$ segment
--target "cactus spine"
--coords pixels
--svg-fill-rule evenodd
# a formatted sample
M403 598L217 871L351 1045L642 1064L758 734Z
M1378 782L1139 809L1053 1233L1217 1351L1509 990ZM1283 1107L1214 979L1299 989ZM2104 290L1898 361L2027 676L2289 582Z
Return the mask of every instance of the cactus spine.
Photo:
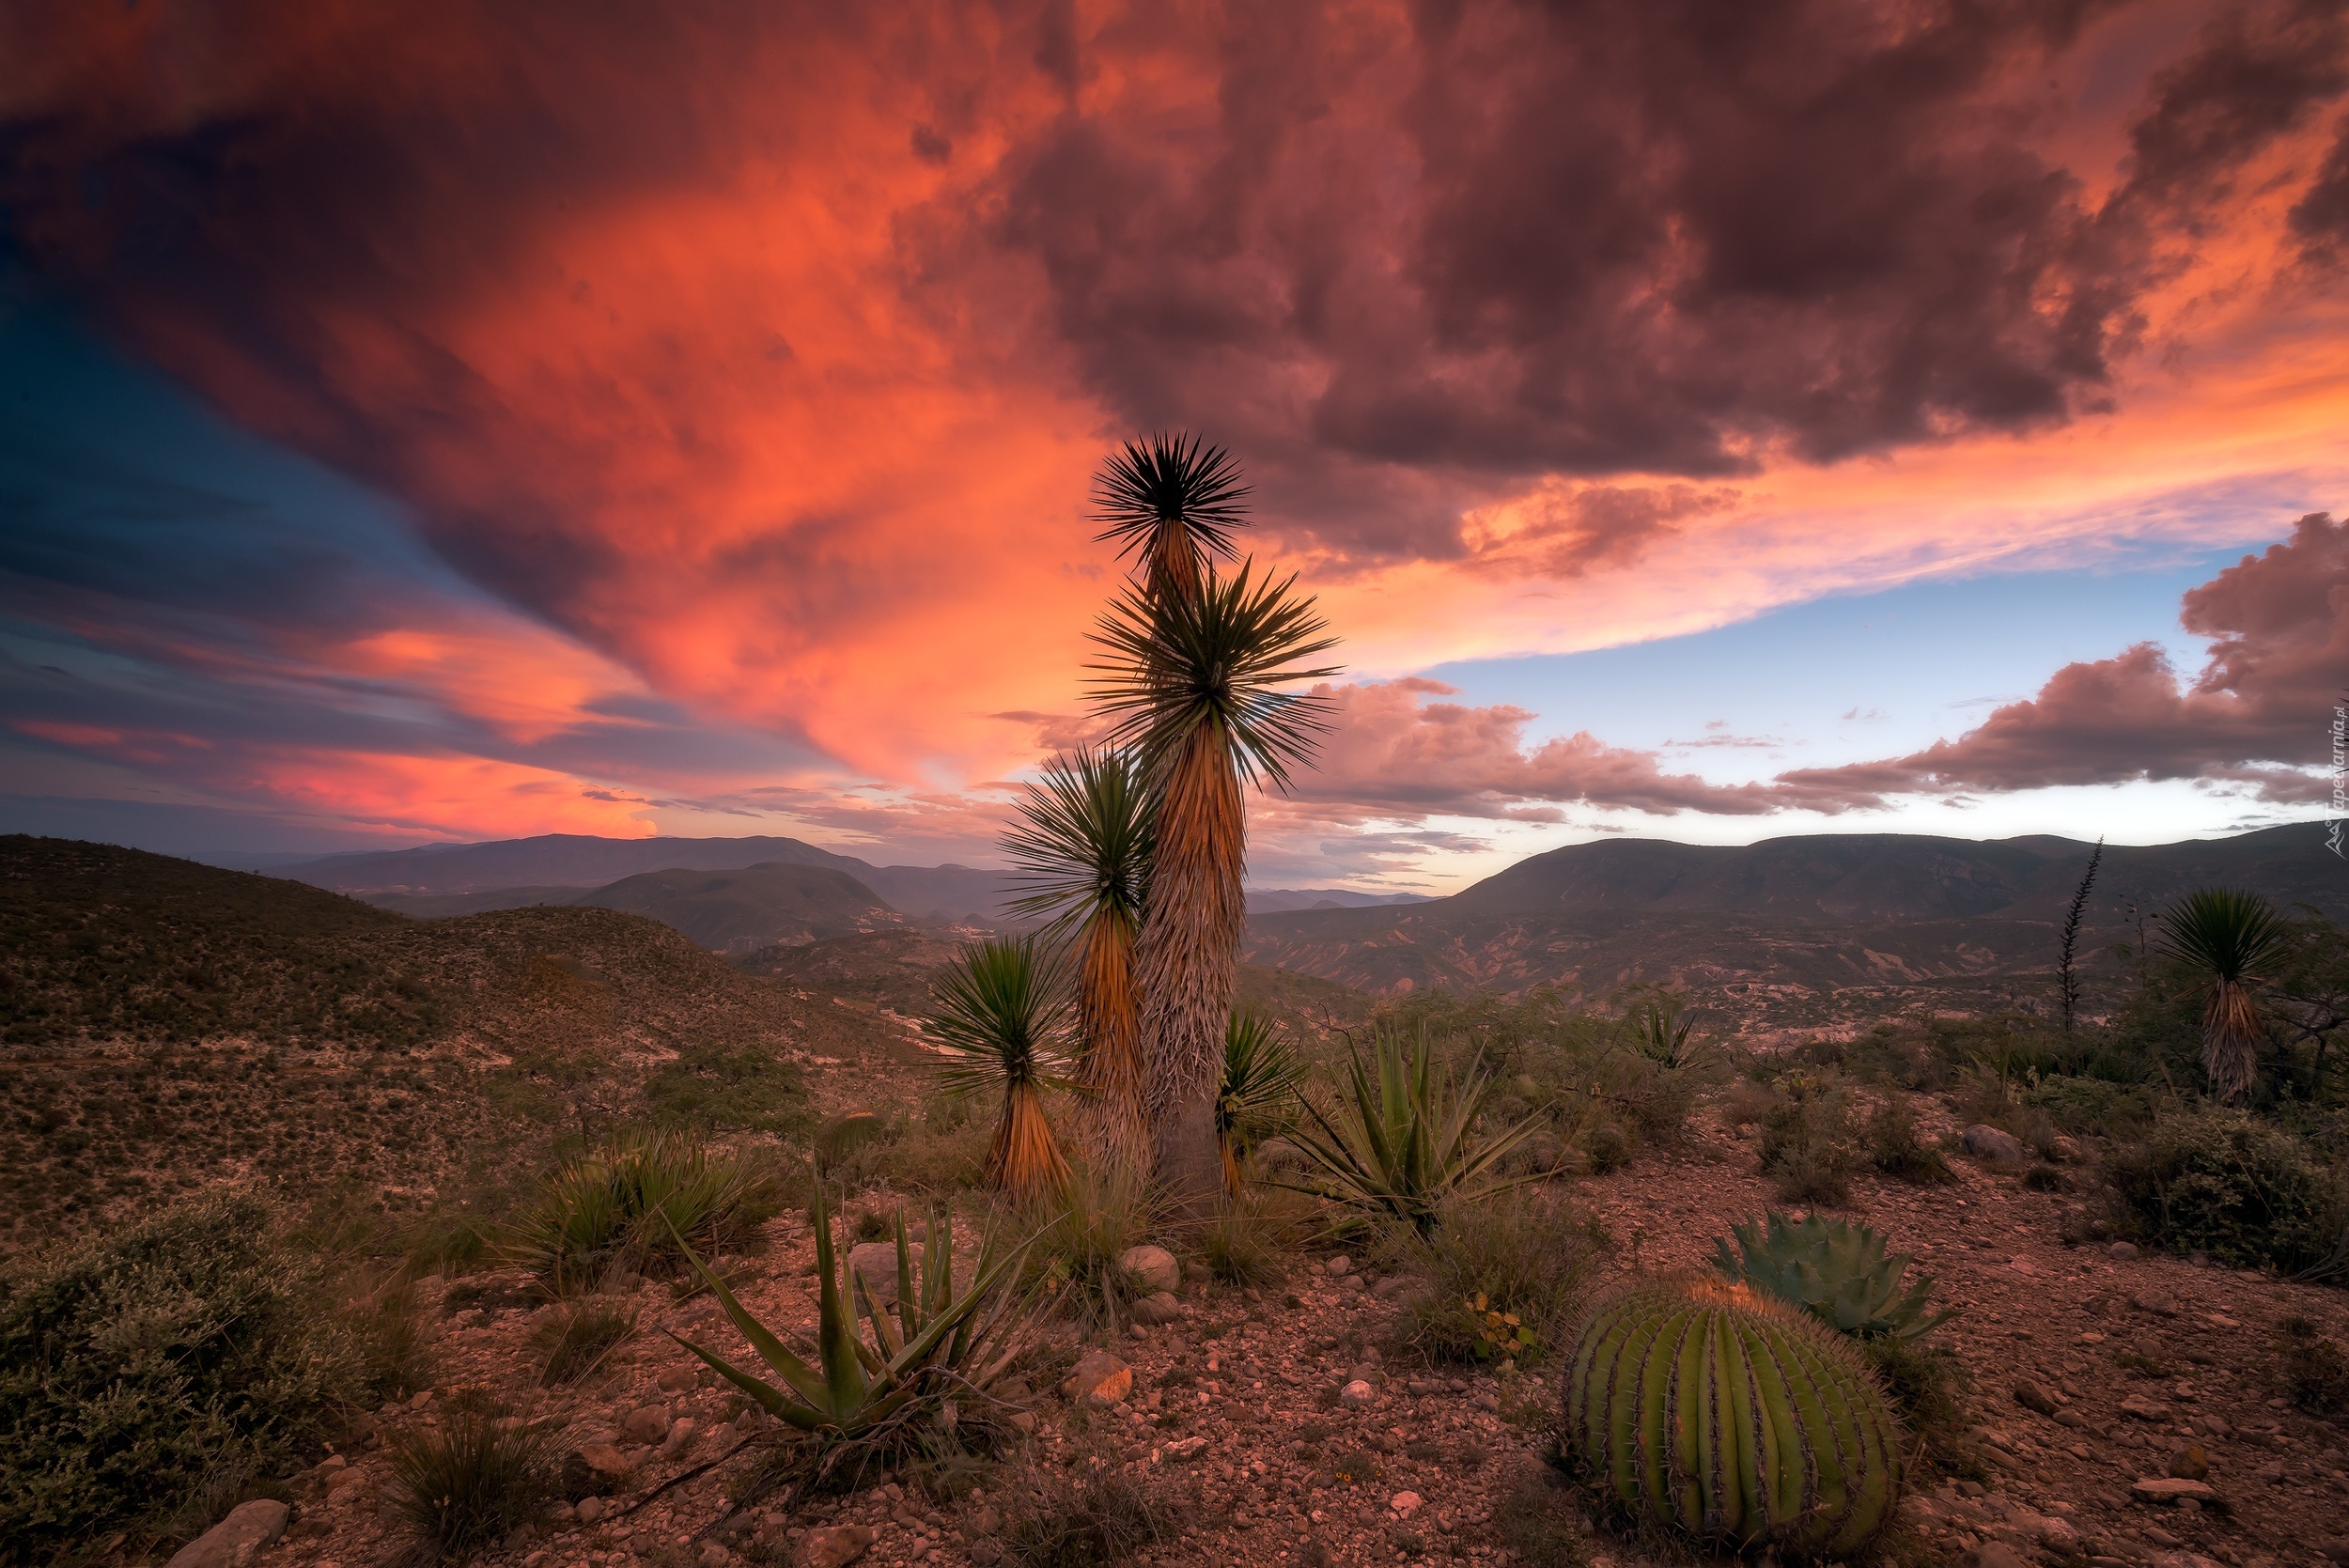
M1794 1309L1737 1283L1694 1279L1636 1285L1602 1302L1579 1330L1564 1393L1568 1438L1597 1480L1625 1506L1703 1537L1840 1554L1859 1547L1891 1519L1900 1497L1901 1434L1885 1396L1864 1361L1838 1336Z

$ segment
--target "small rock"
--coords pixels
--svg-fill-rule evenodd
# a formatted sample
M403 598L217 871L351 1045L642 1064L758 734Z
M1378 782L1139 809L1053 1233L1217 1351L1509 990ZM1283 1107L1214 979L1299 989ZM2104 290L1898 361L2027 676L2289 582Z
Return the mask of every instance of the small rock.
M2147 1400L2140 1396L2132 1395L2123 1401L2119 1408L2123 1415L2141 1421L2155 1421L2167 1420L2172 1408L2167 1404Z
M863 1283L876 1304L887 1307L895 1303L897 1287L897 1254L894 1239L890 1241L863 1243L851 1249L848 1255L849 1269ZM855 1305L862 1307L861 1298Z
M1177 1296L1170 1291L1160 1290L1131 1303L1130 1312L1137 1325L1157 1327L1178 1322L1183 1317L1183 1309Z
M672 1424L661 1445L661 1457L674 1459L691 1446L698 1429L698 1423L692 1417L680 1418Z
M2209 1468L2206 1452L2199 1446L2190 1445L2174 1452L2170 1459L2166 1473L2172 1478L2202 1481L2207 1479Z
M2019 1405L2043 1416L2055 1417L2060 1407L2054 1398L2037 1384L2023 1379L2014 1386L2013 1396Z
M2108 1250L2108 1255L2117 1261L2136 1261L2140 1255L2139 1250L2132 1243L2125 1241L2114 1241Z
M1373 1296L1379 1299L1389 1299L1401 1295L1412 1287L1413 1281L1404 1276L1389 1276L1378 1281L1372 1290Z
M2131 1484L2131 1495L2139 1502L2168 1505L2188 1500L2203 1503L2215 1503L2219 1500L2217 1491L2203 1481L2174 1477L2141 1478Z
M692 1367L677 1367L661 1374L658 1381L658 1387L665 1392L681 1392L693 1389L698 1381L698 1373Z
M877 1530L867 1526L850 1525L813 1529L802 1538L799 1560L801 1568L845 1568L870 1549L877 1540Z
M1165 1458L1175 1461L1190 1460L1207 1449L1208 1441L1205 1436L1193 1436L1171 1440L1162 1445L1160 1451Z
M2287 1473L2285 1466L2279 1460L2261 1467L2254 1472L2256 1479L2273 1484L2281 1484L2286 1479Z
M2027 1157L2022 1145L2012 1134L1984 1124L1977 1124L1963 1129L1960 1141L1967 1154L1992 1163L2020 1165L2026 1163Z
M428 1389L418 1390L407 1403L407 1408L412 1411L420 1411L426 1408L432 1399L432 1390Z
M2077 1411L2069 1409L2058 1409L2050 1419L2058 1424L2070 1429L2084 1430L2088 1425L2087 1420Z
M982 1568L992 1568L1003 1559L1004 1549L1001 1544L991 1539L982 1539L970 1544L968 1553L973 1563Z
M1342 1278L1350 1272L1352 1265L1350 1258L1343 1254L1330 1257L1323 1265L1325 1273L1333 1278Z
M2332 1562L2349 1568L2349 1538L2334 1537L2322 1540L2314 1544L2316 1552Z
M1974 1568L2030 1568L2024 1559L2012 1547L2003 1543L1996 1541L1985 1541L1975 1548L1970 1559Z
M1423 1505L1423 1499L1419 1494L1409 1491L1396 1493L1390 1500L1389 1507L1400 1516L1408 1517Z
M1177 1291L1180 1283L1180 1265L1174 1254L1162 1248L1151 1245L1131 1247L1119 1256L1119 1267L1144 1296Z
M1081 1356L1070 1375L1062 1385L1062 1391L1073 1401L1098 1404L1113 1404L1125 1398L1132 1388L1133 1376L1130 1367L1116 1357L1097 1349Z
M593 1525L600 1521L605 1514L607 1505L602 1498L591 1496L581 1500L576 1506L575 1515L582 1524Z
M1342 1403L1350 1407L1358 1408L1369 1405L1377 1399L1377 1389L1366 1379L1357 1378L1348 1382L1341 1389L1339 1396Z
M565 1455L560 1470L564 1495L574 1499L607 1495L620 1488L628 1481L631 1467L617 1448L608 1443L593 1442L583 1444Z
M671 1427L671 1419L665 1410L658 1406L646 1406L631 1411L622 1422L622 1434L629 1441L648 1445L658 1444L665 1438Z
M2154 1568L2220 1568L2219 1564L2209 1558L2190 1551L2179 1550L2166 1553L2155 1560Z
M2232 1427L2223 1417L2216 1414L2204 1413L2193 1418L2191 1424L2203 1435L2223 1439L2232 1436Z
M2130 1295L2129 1303L2138 1310L2151 1314L2168 1318L2179 1316L2179 1308L2176 1299L2165 1292L2148 1290Z
M278 1539L285 1528L289 1511L285 1503L269 1499L257 1499L241 1504L220 1521L168 1560L167 1568L233 1568L251 1563L257 1555Z

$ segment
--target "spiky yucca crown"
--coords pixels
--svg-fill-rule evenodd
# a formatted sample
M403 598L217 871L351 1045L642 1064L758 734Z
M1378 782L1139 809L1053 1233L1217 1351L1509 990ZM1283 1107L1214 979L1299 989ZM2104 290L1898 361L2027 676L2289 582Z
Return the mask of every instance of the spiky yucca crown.
M1578 1331L1563 1395L1569 1444L1620 1506L1705 1539L1843 1554L1863 1545L1890 1521L1901 1497L1901 1432L1878 1379L1851 1344L1798 1309L1743 1284L1705 1275L1636 1283L1597 1304Z

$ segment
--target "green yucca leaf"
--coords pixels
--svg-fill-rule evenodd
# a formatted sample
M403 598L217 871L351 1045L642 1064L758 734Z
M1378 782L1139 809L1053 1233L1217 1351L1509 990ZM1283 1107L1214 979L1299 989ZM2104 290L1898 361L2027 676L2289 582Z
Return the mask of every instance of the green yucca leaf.
M2158 945L2165 954L2225 984L2240 984L2258 978L2258 971L2281 951L2291 928L2264 899L2249 893L2207 888L2191 893L2159 916L2163 932Z
M1105 714L1120 716L1111 743L1134 749L1150 775L1156 778L1193 732L1206 725L1222 733L1241 781L1253 784L1260 776L1286 789L1289 767L1308 761L1328 723L1330 701L1319 694L1281 690L1295 683L1323 680L1341 673L1336 666L1309 666L1304 662L1336 645L1310 598L1294 596L1294 580L1255 579L1249 562L1228 580L1210 570L1196 598L1157 598L1136 588L1125 591L1099 623L1093 639L1112 657L1093 666L1096 701Z
M1119 556L1141 555L1147 575L1155 581L1169 568L1195 577L1201 565L1234 554L1233 534L1245 523L1248 488L1240 484L1239 465L1222 447L1205 445L1198 437L1176 433L1127 443L1108 459L1093 481L1094 519L1104 526L1097 539L1119 542ZM1157 560L1171 547L1181 554L1177 562Z
M1015 868L1013 884L1024 892L1009 907L1016 915L1050 918L1055 927L1079 926L1099 918L1117 919L1137 929L1142 922L1153 840L1151 794L1139 762L1128 750L1087 747L1054 758L1046 766L1040 784L1027 785L1018 822L1003 834L1003 845Z
M1070 1005L1067 968L1059 953L1032 935L989 939L965 949L935 986L935 1005L924 1026L949 1057L936 1071L948 1093L966 1094L987 1089L1012 1089L1058 1081Z

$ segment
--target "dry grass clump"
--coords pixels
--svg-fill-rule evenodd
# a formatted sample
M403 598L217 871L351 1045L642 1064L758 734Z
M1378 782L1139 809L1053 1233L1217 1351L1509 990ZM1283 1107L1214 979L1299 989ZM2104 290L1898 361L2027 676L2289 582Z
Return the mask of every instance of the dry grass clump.
M1956 1181L1956 1173L1938 1146L1923 1139L1907 1094L1894 1089L1887 1093L1871 1117L1866 1131L1866 1150L1870 1164L1879 1172L1914 1185L1942 1185Z
M1567 1320L1610 1248L1598 1223L1546 1195L1518 1191L1481 1202L1455 1203L1443 1210L1440 1224L1423 1240L1403 1226L1392 1229L1379 1247L1383 1265L1398 1272L1425 1276L1429 1287L1408 1297L1405 1335L1412 1345L1434 1361L1487 1360L1500 1352L1486 1314L1514 1315L1534 1337L1517 1355L1535 1357L1562 1343Z
M404 1544L398 1560L411 1564L465 1561L493 1549L512 1531L530 1522L556 1495L558 1471L554 1447L548 1431L490 1400L453 1400L436 1426L411 1428L386 1445L391 1483L385 1499Z
M1792 1203L1841 1203L1847 1198L1849 1179L1859 1155L1847 1093L1840 1079L1828 1072L1791 1072L1781 1081L1779 1100L1761 1118L1761 1162L1763 1173L1775 1179L1781 1200Z
M558 1303L552 1315L533 1331L532 1341L541 1358L540 1383L549 1388L577 1381L592 1373L614 1350L637 1335L640 1312L635 1303L605 1295L586 1295Z
M1186 1517L1194 1516L1197 1504L1179 1488L1121 1468L1092 1456L1082 1456L1066 1469L1031 1468L1029 1486L1006 1498L1005 1521L1000 1540L1011 1568L1107 1568L1179 1534Z

